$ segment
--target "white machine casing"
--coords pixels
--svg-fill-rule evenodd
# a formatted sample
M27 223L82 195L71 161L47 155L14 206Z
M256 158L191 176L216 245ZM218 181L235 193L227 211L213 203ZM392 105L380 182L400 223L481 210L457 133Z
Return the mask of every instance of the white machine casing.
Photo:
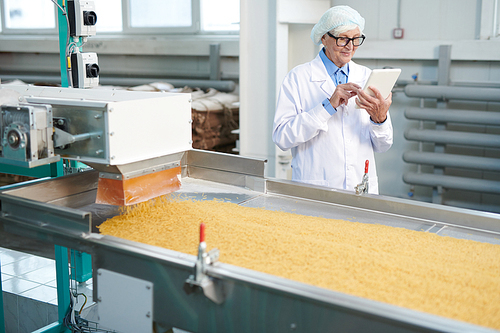
M75 138L75 142L64 149L55 149L56 154L68 159L88 163L104 165L123 165L151 159L192 149L191 106L191 95L183 93L140 92L123 90L58 88L54 87L17 86L8 85L1 88L18 91L26 103L52 105L54 124L62 120L69 125L64 129Z

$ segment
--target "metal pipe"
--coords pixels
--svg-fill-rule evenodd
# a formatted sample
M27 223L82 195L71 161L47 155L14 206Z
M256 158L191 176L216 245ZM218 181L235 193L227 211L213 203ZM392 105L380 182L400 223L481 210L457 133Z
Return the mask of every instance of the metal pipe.
M405 110L405 116L407 119L420 120L444 122L491 125L500 125L500 112L495 112L466 110L444 109L416 108L409 108Z
M23 186L31 184L36 183L50 179L52 178L50 177L42 177L44 178L39 178L25 181L17 183L9 184L1 186L0 187L0 191L2 191L15 188L22 185Z
M500 148L500 135L476 133L472 133L452 131L424 130L416 129L409 129L405 131L404 135L407 140L439 143L444 144L455 144L459 145L472 146L496 148Z
M448 99L466 100L500 102L500 89L492 88L478 88L466 87L444 86L411 85L407 85L405 88L405 94L409 97L418 97L442 99Z
M418 151L421 152L423 151L423 142L419 141L421 142L418 142ZM425 104L425 100L424 98L420 98L420 108L424 108ZM419 121L419 129L422 130L424 129L424 121L420 120L422 121ZM417 166L417 172L419 172L420 174L422 166L419 163Z
M188 86L194 88L199 88L205 90L209 88L213 88L219 91L226 92L231 92L235 90L236 86L235 81L225 80L198 80L186 79L150 78L130 78L108 77L100 77L100 83L105 84L127 85L129 86L141 84L149 84L153 82L157 82L159 80L174 85L174 87L181 87Z
M236 87L236 82L229 80L203 80L181 79L155 78L132 78L110 77L104 77L100 76L99 80L101 84L109 85L132 86L147 84L160 81L174 85L174 87L181 87L188 86L194 88L199 88L205 90L209 88L213 88L222 92L230 92L234 91ZM33 83L40 82L59 85L62 79L58 76L47 76L25 75L1 75L1 79L6 81L11 80L15 80L17 79L26 82Z
M500 159L483 157L460 155L425 152L408 151L403 154L403 160L408 163L424 164L448 167L453 167L489 171L500 171Z
M218 43L216 44L210 44L210 54L209 58L210 68L210 80L220 80L221 78L221 74L220 69L221 65L220 52L220 44Z
M450 86L457 87L480 88L500 88L500 83L494 82L482 82L460 81L450 81ZM397 88L401 88L403 91L405 86L418 84L421 85L437 85L438 81L428 80L421 80L419 79L417 84L413 79L408 80L402 79L398 79L395 85Z
M442 186L443 188L465 190L486 193L500 194L500 181L495 181L480 179L476 179L452 176L408 172L403 174L403 181L408 184L420 185L433 187Z
M439 45L438 68L438 86L448 86L450 82L451 55L452 45Z

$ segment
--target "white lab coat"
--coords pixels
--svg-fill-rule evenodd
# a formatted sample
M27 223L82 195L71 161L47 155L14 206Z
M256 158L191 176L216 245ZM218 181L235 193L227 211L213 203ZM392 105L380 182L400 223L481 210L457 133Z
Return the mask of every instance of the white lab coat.
M347 106L343 105L337 108L337 112L332 117L322 106L323 99L331 97L336 87L329 75L319 55L313 61L297 66L288 73L283 82L279 94L273 129L273 140L277 146L283 150L292 149L292 180L340 189L354 190L355 186L361 182L364 171L365 161L369 159L369 193L378 194L378 181L373 152L386 152L393 144L393 130L389 113L386 121L381 124L374 124L365 110L355 108L355 97L350 99ZM371 70L352 61L349 64L349 82L354 82L363 88Z

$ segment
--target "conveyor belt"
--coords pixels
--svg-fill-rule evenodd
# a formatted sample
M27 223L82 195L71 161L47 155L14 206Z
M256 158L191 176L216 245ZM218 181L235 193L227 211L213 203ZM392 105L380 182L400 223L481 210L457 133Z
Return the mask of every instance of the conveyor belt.
M186 295L182 289L183 283L193 271L195 257L173 251L89 232L108 218L117 215L119 211L118 207L94 204L97 178L96 172L86 172L5 191L0 195L1 207L0 222L5 231L52 242L92 254L94 269L104 269L149 281L154 284L154 320L164 327L177 327L190 331L202 332L215 331L299 331L306 332L335 330L341 332L359 331L382 332L491 332L493 330L319 288L222 263L208 269L208 274L220 284L228 297L223 304L218 305L210 301L202 294ZM231 157L234 161L233 167L225 161L219 169L212 153L189 151L194 156L184 159L182 187L178 194L198 200L220 199L245 206L366 223L375 223L496 244L500 244L500 217L495 214L458 209L374 195L359 196L349 193L265 178L252 171L244 174L244 165L238 157Z
M178 193L195 200L207 200L218 199L248 207L282 211L296 214L345 220L355 222L378 224L418 231L429 232L461 239L466 239L494 244L500 244L500 233L468 227L464 227L451 223L445 223L433 220L412 217L332 203L328 203L275 194L266 194L232 186L199 179L184 178L182 189Z
M218 199L248 207L263 208L270 210L275 210L304 215L346 220L348 221L384 225L394 227L405 228L411 230L435 233L439 235L452 237L460 239L466 239L500 245L500 233L492 231L485 230L432 220L412 217L337 204L320 202L312 200L299 199L285 195L266 194L239 187L186 177L182 181L182 188L175 193L197 200L209 200ZM88 205L72 207L92 213L93 226L97 226L108 219L119 214L119 208L115 206L103 205L93 203ZM95 227L93 232L99 232ZM90 197L95 194L89 193Z

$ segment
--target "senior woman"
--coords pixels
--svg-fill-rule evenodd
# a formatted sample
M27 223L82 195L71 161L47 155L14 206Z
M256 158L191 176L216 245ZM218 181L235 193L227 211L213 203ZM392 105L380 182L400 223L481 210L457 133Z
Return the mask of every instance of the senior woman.
M323 47L313 61L294 67L284 79L279 93L272 137L276 145L283 150L292 149L292 180L340 189L353 190L362 180L365 167L365 160L369 160L369 193L378 194L378 180L375 167L374 152L386 152L393 144L393 130L388 110L392 102L392 93L385 100L376 88L371 88L375 96L365 93L362 89L370 74L371 70L352 61L352 57L365 40L363 33L365 21L357 11L347 6L335 6L326 11L312 30L311 37L314 43Z

